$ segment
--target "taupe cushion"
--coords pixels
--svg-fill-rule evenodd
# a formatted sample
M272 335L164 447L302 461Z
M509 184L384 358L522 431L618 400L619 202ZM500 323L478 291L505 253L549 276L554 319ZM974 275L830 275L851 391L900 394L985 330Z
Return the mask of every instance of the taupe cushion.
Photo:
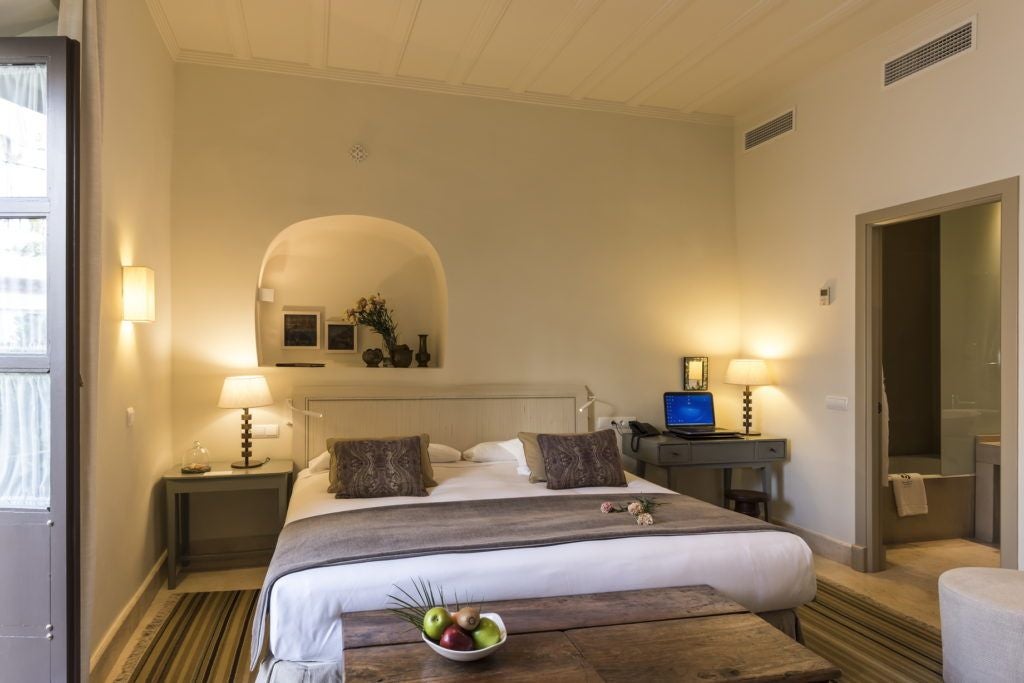
M537 434L537 442L543 458L548 489L562 489L592 487L606 487L627 486L614 431L603 430L598 432L568 435Z
M344 464L341 472L342 486L336 497L341 498L372 498L398 496L426 496L421 465L421 437L414 436L390 440L378 440L346 441L335 444L335 448Z
M538 434L534 433L520 432L517 437L522 442L527 466L530 470L529 481L532 483L542 482L546 481L546 474L544 466L544 462L537 439Z
M329 474L329 484L328 493L343 493L343 480L344 458L339 455L336 445L355 441L393 441L408 437L385 437L381 438L327 438L327 449L331 454ZM423 433L417 437L420 441L421 465L423 487L433 487L438 485L433 477L433 471L429 455L429 435Z

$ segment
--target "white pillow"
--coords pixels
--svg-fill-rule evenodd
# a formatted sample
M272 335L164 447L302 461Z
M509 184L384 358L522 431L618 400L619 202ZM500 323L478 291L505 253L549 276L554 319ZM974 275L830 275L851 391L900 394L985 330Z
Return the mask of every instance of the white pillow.
M522 475L529 475L530 471L526 463L525 453L523 445L519 438L498 442L486 442L478 444L463 452L463 458L475 462L486 462L515 461L517 465L517 472Z
M331 455L329 451L325 451L308 462L308 468L311 472L328 471L330 464L330 459Z
M452 447L442 444L431 443L428 447L429 458L432 463L447 463L459 461L463 455L458 450Z

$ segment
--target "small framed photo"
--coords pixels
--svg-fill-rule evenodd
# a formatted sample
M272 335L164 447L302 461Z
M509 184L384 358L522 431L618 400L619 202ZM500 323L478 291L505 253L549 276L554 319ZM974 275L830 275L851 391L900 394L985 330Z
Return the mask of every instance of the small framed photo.
M316 310L286 310L282 312L283 349L297 349L316 350L320 348L321 312Z
M709 361L708 357L684 357L682 360L682 386L684 391L708 391L708 373Z
M357 347L357 326L340 320L329 320L326 324L326 339L327 343L326 350L327 353L356 353Z

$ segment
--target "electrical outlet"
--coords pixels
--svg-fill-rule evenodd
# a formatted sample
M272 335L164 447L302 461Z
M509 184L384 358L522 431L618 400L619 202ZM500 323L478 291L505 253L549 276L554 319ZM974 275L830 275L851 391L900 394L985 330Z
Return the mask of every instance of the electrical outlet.
M624 434L630 431L630 421L637 419L634 417L627 417L618 416L607 418L597 418L597 429L613 429L619 433Z

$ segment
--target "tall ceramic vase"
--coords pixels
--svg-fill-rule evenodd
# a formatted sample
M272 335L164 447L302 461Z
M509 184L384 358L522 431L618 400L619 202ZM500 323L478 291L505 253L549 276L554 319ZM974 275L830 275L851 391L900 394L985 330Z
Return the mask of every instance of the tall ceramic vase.
M431 357L427 350L427 334L419 334L419 350L415 357L417 362L417 367L427 367Z

